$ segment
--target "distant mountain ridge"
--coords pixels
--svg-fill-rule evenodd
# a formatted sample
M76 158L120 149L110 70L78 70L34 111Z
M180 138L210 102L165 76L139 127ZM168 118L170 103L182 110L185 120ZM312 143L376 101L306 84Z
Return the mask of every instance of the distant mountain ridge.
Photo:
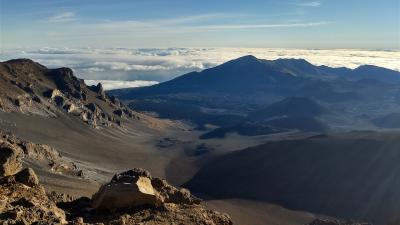
M303 59L286 59L268 60L258 59L250 54L227 62L215 67L204 70L200 72L192 72L178 77L169 81L148 87L138 88L131 88L111 91L124 99L128 99L131 93L133 95L161 94L194 91L223 91L248 90L252 89L255 90L264 88L274 84L278 84L286 86L300 84L307 78L319 79L333 77L352 80L369 79L377 79L375 80L391 83L396 83L400 82L400 72L380 67L368 65L361 66L355 69L351 69L343 67L339 68L335 68L324 66L316 66Z
M339 117L355 117L361 114L373 113L372 117L386 113L372 110L378 106L383 110L382 105L390 107L394 104L392 96L400 96L400 72L375 66L366 65L353 69L341 67L316 66L303 59L284 59L270 60L258 59L254 56L248 55L199 72L192 72L163 83L148 87L124 89L110 91L110 93L127 102L131 108L141 111L156 112L161 118L177 119L190 121L203 129L206 124L212 124L230 131L233 127L238 128L246 119L254 116L258 111L286 98L296 97L298 101L305 98L311 99L327 107L325 111L338 111L337 115L330 114L330 121L343 123L338 125L338 129L347 129L348 122ZM304 107L288 106L285 113L278 112L279 116L287 114L292 118L280 118L272 123L287 127L281 127L291 129L297 126L288 123L295 121L292 117L312 119L313 127L302 127L313 130L326 130L324 124L314 118L317 114L322 114L322 108L312 102L303 101ZM371 121L364 121L363 127L370 127ZM258 127L254 129L270 132L268 129ZM308 115L314 111L315 115Z

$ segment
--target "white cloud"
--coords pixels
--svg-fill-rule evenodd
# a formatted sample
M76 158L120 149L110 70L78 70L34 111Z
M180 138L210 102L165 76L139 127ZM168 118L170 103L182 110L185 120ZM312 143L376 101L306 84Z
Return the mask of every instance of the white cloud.
M288 49L254 48L197 48L137 49L124 48L102 49L85 48L77 49L62 48L58 49L54 48L44 48L40 49L30 49L3 51L0 56L0 60L7 60L13 58L30 58L52 68L67 66L73 68L77 76L84 79L95 80L136 80L165 81L182 74L193 71L198 71L215 66L229 60L250 54L262 59L267 59L271 60L279 58L303 58L316 65L325 65L333 67L343 67L355 68L361 65L368 64L384 67L400 71L400 64L398 63L400 56L400 51L396 50L390 51L362 50L342 49L332 50Z
M319 1L308 1L306 2L302 2L298 4L298 5L306 7L317 7L321 6L322 3Z
M225 30L250 29L286 28L303 27L321 26L329 23L325 21L315 21L299 23L265 23L249 24L231 23L225 24L223 23L208 25L191 24L197 20L204 17L200 16L197 17L182 18L169 20L145 21L114 21L110 22L86 25L81 25L78 29L84 31L87 35L98 34L98 32L108 33L112 31L115 34L121 33L126 34L126 30L134 30L143 34L164 32L171 33L184 33L191 32L196 33L201 32Z
M187 45L192 42L198 42L198 36L210 33L218 33L219 37L227 35L227 33L236 31L249 30L256 32L264 33L274 29L290 30L291 29L308 29L312 27L329 25L325 20L318 19L299 22L289 22L288 16L267 15L260 18L253 15L221 13L207 14L201 14L183 17L155 19L127 20L90 20L80 19L79 22L69 23L64 23L62 27L54 22L64 22L78 20L74 12L64 12L47 18L47 22L53 22L53 24L43 24L43 32L41 32L43 39L35 40L35 43L48 44L55 46L80 46L85 45L94 47L105 46L162 46L167 44L170 46L178 45L176 43ZM218 43L222 41L225 46L224 40L218 40ZM32 44L27 46L41 46ZM7 42L13 43L13 39ZM215 38L212 42L217 41Z
M320 22L315 22L295 23L290 23L270 24L248 24L228 25L218 25L204 26L200 26L196 28L200 31L203 30L216 31L221 30L225 30L246 29L252 29L273 28L281 28L302 27L310 27L326 25L329 23L325 21L318 21Z
M144 81L140 80L130 81L125 81L105 80L85 80L85 83L90 86L91 85L96 85L99 83L101 83L104 89L105 90L109 90L126 88L139 87L154 85L160 83L156 81Z
M48 22L66 22L76 20L74 12L63 12L52 16L48 18Z
M101 68L105 68L111 70L134 71L149 71L166 70L173 69L173 67L171 67L160 65L151 65L135 64L131 64L123 62L96 62L93 64L98 66L100 67L95 67L98 72Z
M148 21L149 24L168 25L166 24L172 25L187 24L192 23L196 23L210 21L214 21L218 19L226 19L242 17L243 15L238 14L222 13L214 13L210 14L201 14L183 17L179 17L170 19L156 20Z

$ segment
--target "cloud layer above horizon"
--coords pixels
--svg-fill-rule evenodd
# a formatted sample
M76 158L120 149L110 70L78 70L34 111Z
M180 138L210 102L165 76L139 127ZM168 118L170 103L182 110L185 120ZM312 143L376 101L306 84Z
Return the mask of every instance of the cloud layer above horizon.
M246 48L178 48L156 49L131 49L125 48L103 49L95 49L91 48L81 49L59 48L43 48L41 49L31 49L3 51L0 56L0 60L3 61L15 58L30 58L50 68L63 67L69 67L73 69L78 77L85 79L92 80L131 81L139 80L144 81L155 81L160 82L168 80L191 71L200 71L220 64L233 59L246 55L253 55L258 58L271 60L279 58L303 58L316 65L325 65L333 67L342 67L355 68L361 65L367 64L379 66L395 70L400 71L400 51L344 50L322 50L288 49ZM107 89L148 85L153 83L108 82Z
M103 87L104 90L123 89L126 88L131 88L149 86L154 85L160 83L156 81L144 81L140 80L130 81L107 80L85 80L86 85L90 86L91 85L96 85L99 83L101 83Z

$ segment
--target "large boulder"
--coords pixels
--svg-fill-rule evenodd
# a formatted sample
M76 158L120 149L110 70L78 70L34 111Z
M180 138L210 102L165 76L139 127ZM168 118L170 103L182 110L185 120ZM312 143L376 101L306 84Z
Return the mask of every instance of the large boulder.
M186 189L178 189L170 185L164 180L157 178L152 178L149 172L143 169L137 168L114 175L110 183L103 185L99 190L92 198L92 207L98 209L107 209L111 210L116 209L136 206L149 205L157 207L165 203L184 204L192 205L193 204L200 204L201 200L191 195L190 191Z
M162 203L156 191L153 187L151 183L151 179L150 175L147 171L139 169L134 169L114 176L110 183L104 185L100 188L98 192L93 195L92 200L92 207L96 209L105 209L112 210L120 208L125 208L130 207L147 205L158 206Z
M23 153L21 149L14 146L8 143L5 142L0 145L0 176L7 176L12 175L20 171L22 167L21 159L23 158Z

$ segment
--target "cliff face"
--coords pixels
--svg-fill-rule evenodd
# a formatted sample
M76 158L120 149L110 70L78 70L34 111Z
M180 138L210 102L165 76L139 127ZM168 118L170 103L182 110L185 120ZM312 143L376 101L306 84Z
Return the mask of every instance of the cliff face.
M0 63L0 107L3 111L10 112L21 112L27 114L32 114L51 117L56 117L62 114L68 114L78 117L83 121L94 126L104 126L121 125L122 121L129 119L139 119L138 114L131 110L114 97L108 96L104 91L101 84L94 86L86 86L84 81L75 77L72 70L68 68L49 69L39 64L27 59L17 59Z

